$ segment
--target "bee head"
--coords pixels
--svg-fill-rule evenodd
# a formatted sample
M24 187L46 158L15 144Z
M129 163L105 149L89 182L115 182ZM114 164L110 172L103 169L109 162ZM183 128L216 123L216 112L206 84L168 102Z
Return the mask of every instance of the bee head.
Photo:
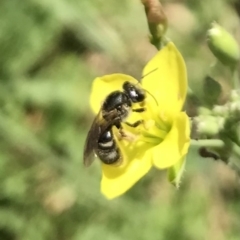
M135 103L144 101L145 97L145 92L144 90L137 87L133 84L127 81L123 84L123 88L126 95L127 93L127 95L132 102Z

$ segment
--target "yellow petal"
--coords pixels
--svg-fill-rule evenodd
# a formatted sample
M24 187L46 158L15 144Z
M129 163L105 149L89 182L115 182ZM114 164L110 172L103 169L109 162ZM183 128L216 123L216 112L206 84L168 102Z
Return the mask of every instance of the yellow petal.
M102 164L102 175L103 173L101 184L101 191L108 199L112 199L122 194L132 187L135 183L145 175L150 169L152 165L152 158L151 151L148 150L151 145L143 143L145 144L142 147L133 145L132 148L128 146L126 154L123 152L123 148L121 148L121 151L124 156L123 164L119 166L114 166Z
M112 92L118 90L122 91L122 87L123 83L127 81L137 84L138 82L137 80L130 76L122 74L112 74L110 75L106 75L102 77L99 77L94 80L92 85L92 89L90 97L90 105L94 113L98 113L101 107L103 102L108 95Z
M190 142L190 132L189 119L185 112L180 112L176 117L175 121L174 121L171 129L163 141L158 145L153 148L153 163L156 167L161 169L170 167L176 164L184 156L185 156L188 150Z
M187 91L187 80L186 67L183 59L180 53L172 42L169 42L166 46L157 53L148 63L144 69L143 72L142 86L152 94L154 95L161 109L170 109L174 112L179 112L181 109L185 100L186 95Z

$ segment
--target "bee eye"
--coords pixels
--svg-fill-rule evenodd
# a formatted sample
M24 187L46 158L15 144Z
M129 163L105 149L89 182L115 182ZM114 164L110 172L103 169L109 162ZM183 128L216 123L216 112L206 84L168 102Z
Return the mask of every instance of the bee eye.
M123 86L123 88L125 92L128 96L132 102L137 103L135 102L140 102L144 101L145 97L145 93L143 89L139 88L132 84L128 82L125 82Z
M142 102L145 98L145 97L144 93L141 93L139 92L136 98L135 98L137 102Z

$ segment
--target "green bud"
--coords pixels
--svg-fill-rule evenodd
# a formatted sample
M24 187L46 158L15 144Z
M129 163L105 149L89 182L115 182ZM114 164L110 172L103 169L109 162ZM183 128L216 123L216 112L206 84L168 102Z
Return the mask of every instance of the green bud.
M222 27L216 23L212 23L212 27L207 33L207 42L210 49L216 58L225 65L232 67L234 67L240 59L239 47L236 41L230 33L228 32Z
M204 95L204 99L207 104L211 106L217 103L218 100L221 94L222 90L222 88L220 84L215 80L211 77L210 76L206 76L204 80L203 89Z
M229 111L231 116L233 116L237 118L238 120L240 116L240 91L238 90L232 90L230 96L230 102L228 104Z
M216 121L218 125L219 130L222 130L224 127L225 122L225 118L220 116L219 115L216 119Z
M144 6L147 19L149 30L151 34L150 41L153 45L159 49L161 48L162 40L164 35L167 30L168 22L166 15L161 4L158 0L141 0Z
M240 92L237 90L232 90L230 94L230 101L233 102L240 100Z
M238 101L236 101L229 104L230 112L231 114L238 115L240 112L240 100Z
M228 106L226 105L220 106L222 105L215 105L213 108L212 112L214 116L218 116L227 117L229 112Z
M219 133L219 126L217 118L216 118L212 116L199 116L199 118L197 120L197 130L200 134L205 135L210 137L215 135Z
M198 108L198 112L199 114L197 115L203 115L203 116L207 115L211 115L212 114L211 110L205 107L200 107Z

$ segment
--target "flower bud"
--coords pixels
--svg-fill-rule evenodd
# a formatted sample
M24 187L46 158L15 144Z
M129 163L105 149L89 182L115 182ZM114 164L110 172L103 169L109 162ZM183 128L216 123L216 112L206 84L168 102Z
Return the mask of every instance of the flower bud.
M230 112L232 115L239 115L240 111L240 100L233 102L229 104Z
M144 5L146 15L149 29L150 33L151 33L150 42L154 45L159 49L162 37L163 37L167 29L168 22L162 6L160 2L157 0L142 0L142 4Z
M236 41L230 33L228 32L222 27L216 23L212 23L212 27L207 33L207 42L210 49L216 58L225 65L232 67L236 65L240 58L239 47Z
M230 96L230 102L228 103L229 111L231 116L235 116L238 120L240 116L240 91L238 90L232 90Z
M222 105L224 106L220 105L215 105L212 110L213 115L216 116L227 117L228 115L229 110L227 105Z
M212 116L200 116L196 119L197 121L197 130L199 134L207 136L213 136L219 133L219 127L218 123L217 118L216 118Z
M211 110L205 107L199 107L198 110L199 115L211 115L212 114Z
M230 94L230 101L233 102L240 100L240 92L237 90L232 90Z

